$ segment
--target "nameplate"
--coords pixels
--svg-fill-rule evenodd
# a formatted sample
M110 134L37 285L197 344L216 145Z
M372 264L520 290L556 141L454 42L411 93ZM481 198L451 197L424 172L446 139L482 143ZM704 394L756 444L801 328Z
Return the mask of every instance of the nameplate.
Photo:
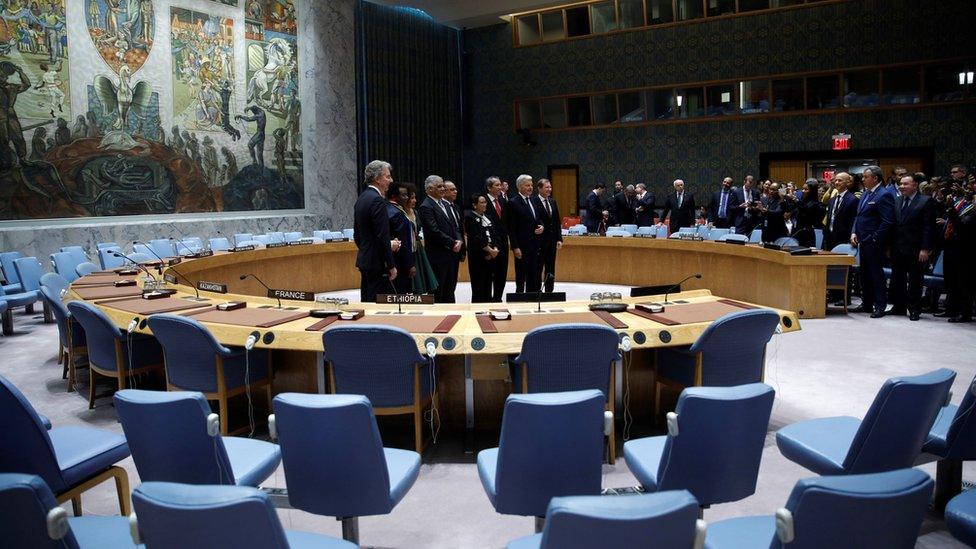
M177 278L173 275L172 275L168 273L163 275L163 279L168 283L174 284L177 283Z
M197 289L217 293L226 294L228 290L226 284L216 283L217 282L198 281L197 285Z
M435 303L434 294L378 294L375 303L378 304L422 304L431 305Z
M287 244L290 246L295 246L308 245L313 243L313 241L309 239L300 239L302 240L294 241Z
M181 263L183 259L176 257L172 258L171 258L167 261L167 265L170 266L177 265Z
M185 256L188 258L198 258L209 257L214 255L212 250L206 250L198 252Z
M303 301L314 301L314 292L309 292L296 290L274 289L270 289L267 294L269 298L285 299Z
M288 246L288 243L284 242L277 242L273 243L268 243L265 248L277 248L284 247Z
M247 245L245 246L238 246L233 248L229 251L236 252L251 251L255 249L255 245Z
M347 242L350 240L347 238L330 238L332 239L328 239L327 242Z

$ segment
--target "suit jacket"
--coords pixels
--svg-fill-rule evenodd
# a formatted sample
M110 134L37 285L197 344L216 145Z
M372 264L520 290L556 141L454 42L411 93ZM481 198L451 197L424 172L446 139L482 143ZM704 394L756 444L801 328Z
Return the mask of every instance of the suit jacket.
M484 227L480 219L475 212L470 210L465 213L464 221L465 233L469 249L469 256L468 260L475 263L483 263L487 261L486 254L483 249L490 245L498 249L500 245L497 238L494 234L494 221L491 227Z
M534 208L534 212L520 194L510 199L508 226L511 249L520 249L523 254L534 253L538 251L542 242L542 235L537 235L533 232L539 224L545 226L543 213L535 203L533 197L528 198Z
M602 221L603 209L599 196L592 191L586 196L585 207L585 222L588 232L597 232Z
M460 232L444 212L438 202L428 196L417 210L420 219L424 234L426 252L431 263L445 263L457 260L457 255L453 250L454 242L461 239Z
M387 213L389 218L390 230L390 238L398 238L401 243L400 249L393 253L395 265L399 272L398 276L407 276L409 269L415 266L416 256L412 245L413 241L413 230L412 225L404 212L395 205L391 203L387 202Z
M454 215L457 222L457 227L458 231L461 236L459 239L462 241L461 248L457 255L458 255L459 261L464 261L467 250L466 240L464 237L464 218L456 205L452 202L446 201Z
M499 205L503 214L499 217L493 205L490 196L488 199L488 203L485 215L489 218L492 224L492 233L497 239L495 245L499 248L500 252L505 253L508 245L508 233L507 226L509 203L500 194L499 199Z
M634 224L636 221L636 212L633 210L636 206L636 197L632 199L628 199L625 192L615 194L613 202L612 215L617 224Z
M670 213L670 231L675 232L682 227L689 227L694 225L696 208L695 204L694 197L691 193L685 191L683 195L683 199L679 208L678 203L677 193L670 193L666 201L664 209L662 213L662 219L667 218Z
M551 216L545 209L541 196L536 195L533 197L536 210L540 215L539 216L544 229L541 240L542 246L555 246L556 242L562 242L561 219L558 207L554 199L550 196L548 200L551 210Z
M916 256L921 249L932 251L934 245L935 219L935 205L931 197L917 192L906 211L901 211L906 198L899 194L894 203L895 225L893 237L893 247L898 253Z
M635 223L639 226L649 226L653 225L653 219L655 215L654 207L655 201L655 197L650 191L646 191L643 197L639 198L636 198L636 207L641 209L639 211L635 211Z
M356 266L361 271L387 271L395 266L394 258L390 245L390 222L387 210L387 202L374 187L367 187L358 197L354 210L354 240L358 248Z
M722 194L722 190L712 192L711 200L708 209L708 221L714 223L719 219L719 213L721 205ZM730 189L726 198L726 202L725 219L731 224L735 219L735 211L734 207L742 203L740 202L736 203L736 196L735 189Z
M764 220L762 236L764 242L774 242L776 239L790 235L785 222L785 212L793 210L793 206L784 198L780 198L779 200L771 201L767 204L767 209Z
M845 244L849 243L852 230L857 211L858 200L853 192L847 191L842 198L840 194L831 198L827 203L826 221L824 231L824 248L828 250L839 244ZM839 199L841 202L834 214L834 208ZM831 221L833 221L833 230L831 231Z
M889 191L880 185L872 192L867 190L863 191L859 202L854 224L853 233L857 235L859 242L872 243L883 245L888 241L894 221L894 198Z
M761 220L755 209L751 209L747 206L741 206L749 202L760 200L755 188L750 189L747 191L743 188L733 188L733 193L734 201L732 224L736 228L736 232L740 234L745 234L754 229L758 225Z

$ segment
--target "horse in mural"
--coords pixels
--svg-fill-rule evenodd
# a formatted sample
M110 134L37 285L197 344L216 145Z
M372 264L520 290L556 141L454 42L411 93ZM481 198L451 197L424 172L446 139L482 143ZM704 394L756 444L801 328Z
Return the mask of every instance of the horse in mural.
M264 48L265 66L260 70L255 72L247 84L247 103L254 103L266 108L271 105L275 81L283 70L288 70L287 66L291 60L291 48L286 40L279 38L272 38Z

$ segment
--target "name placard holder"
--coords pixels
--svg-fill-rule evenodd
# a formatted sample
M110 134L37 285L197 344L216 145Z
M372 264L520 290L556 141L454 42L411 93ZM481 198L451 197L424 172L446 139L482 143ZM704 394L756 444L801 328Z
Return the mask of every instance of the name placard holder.
M269 249L276 248L287 247L289 244L285 242L276 242L272 243L268 243L265 247Z
M197 286L197 290L207 291L217 293L226 294L228 290L226 284L204 281L198 281Z
M271 298L304 301L314 301L314 293L306 291L282 289L269 289L267 296Z
M255 249L255 245L248 245L244 246L238 246L230 249L231 252L238 252L251 251Z
M418 304L431 305L435 303L434 294L377 294L375 304L396 304L400 305L405 304Z

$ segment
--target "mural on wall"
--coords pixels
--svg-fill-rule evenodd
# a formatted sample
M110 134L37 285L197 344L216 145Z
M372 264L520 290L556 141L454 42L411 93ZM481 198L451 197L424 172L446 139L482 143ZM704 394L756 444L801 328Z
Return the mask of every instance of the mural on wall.
M242 45L234 41L234 25L247 20L242 3L224 0L219 3L236 6L236 15L203 13L210 1L193 3L194 10L173 7L167 15L151 0L17 0L0 0L0 220L232 211L301 209L304 203L294 2L290 0L262 0L259 10L272 18L253 21L261 31ZM72 115L67 72L68 62L95 68L75 99L76 113ZM93 43L67 51L65 2L69 3L71 24L86 24ZM171 55L148 57L154 42L169 31ZM241 64L251 43L261 46L260 66L252 71L250 61Z
M212 1L221 3L225 5L231 6L235 6L235 7L239 5L239 1L237 0L212 0Z

